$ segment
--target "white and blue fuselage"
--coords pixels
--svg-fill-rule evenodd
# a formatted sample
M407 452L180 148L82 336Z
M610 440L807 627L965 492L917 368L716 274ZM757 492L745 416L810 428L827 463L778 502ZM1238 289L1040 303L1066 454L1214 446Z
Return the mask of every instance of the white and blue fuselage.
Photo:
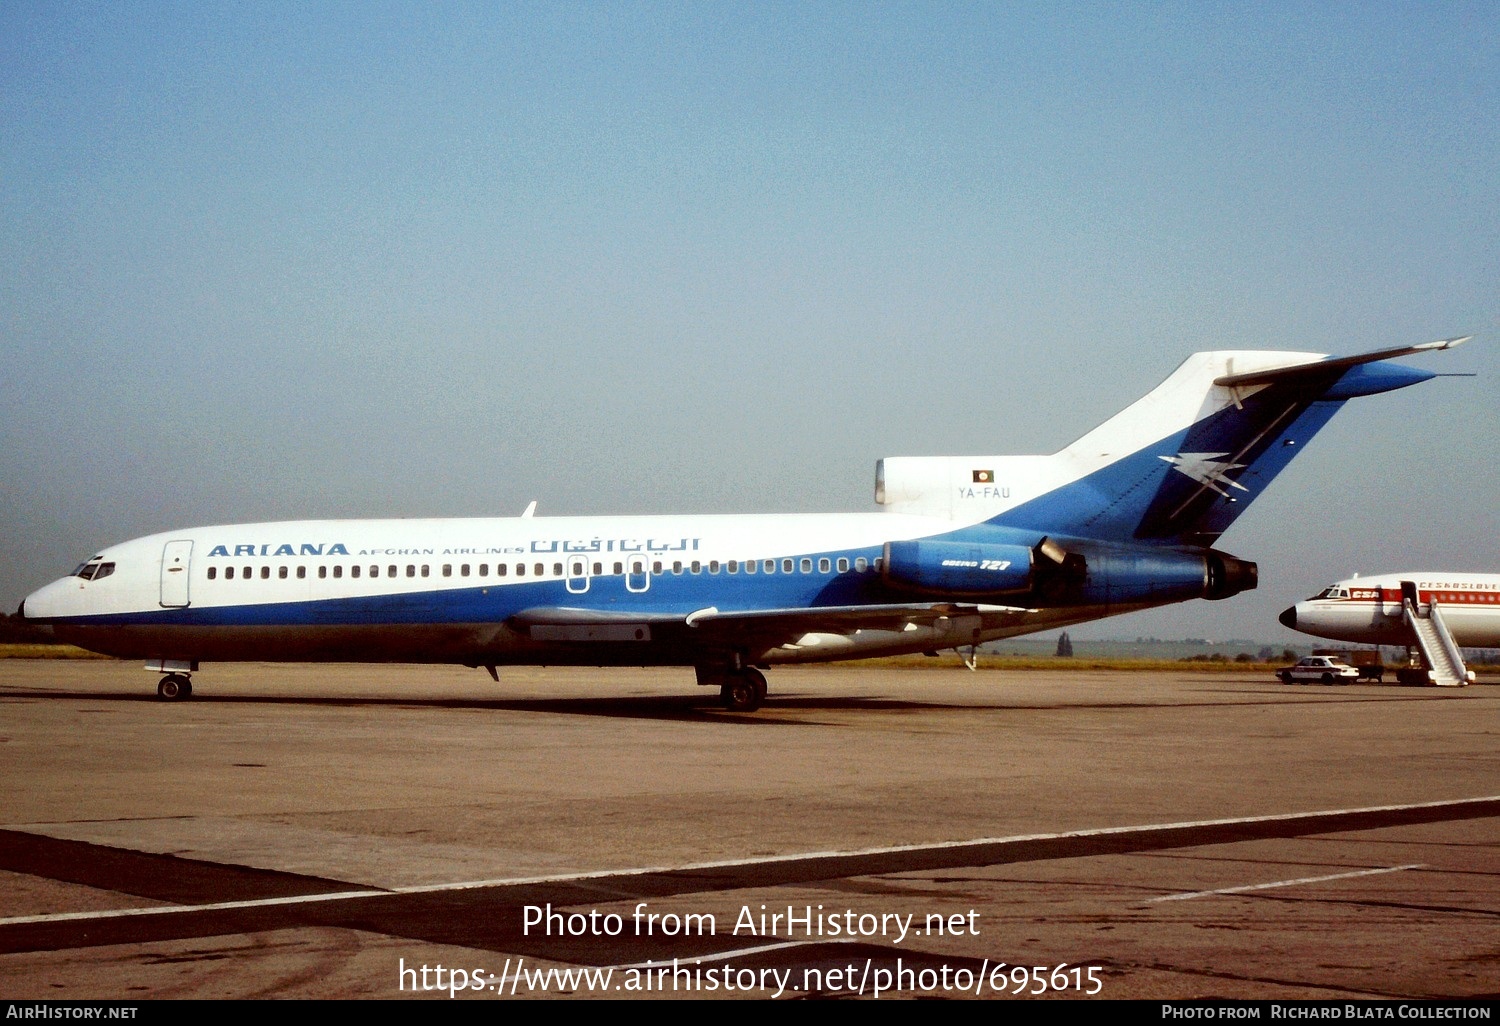
M950 520L895 513L817 515L506 518L303 521L229 525L158 534L107 548L69 576L26 598L25 617L50 622L60 637L98 651L156 659L205 661L259 659L608 665L692 664L702 657L703 638L689 618L792 611L910 606L914 590L888 581L886 544L955 534ZM1100 594L1097 601L1054 610L984 603L1007 621L975 633L972 625L936 616L849 632L837 622L830 631L804 630L789 638L781 626L745 658L750 663L798 662L923 651L1026 633L1159 603ZM1201 557L1190 557L1189 590L1207 585ZM1012 536L1023 554L1044 536L1024 533Z

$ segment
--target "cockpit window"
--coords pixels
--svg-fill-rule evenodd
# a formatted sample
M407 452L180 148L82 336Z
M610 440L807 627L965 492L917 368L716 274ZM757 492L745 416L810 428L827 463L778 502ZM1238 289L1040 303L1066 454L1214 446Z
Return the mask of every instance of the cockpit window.
M99 557L95 557L93 560L86 562L75 569L72 575L87 580L97 580L111 575L115 570L116 563L99 561Z

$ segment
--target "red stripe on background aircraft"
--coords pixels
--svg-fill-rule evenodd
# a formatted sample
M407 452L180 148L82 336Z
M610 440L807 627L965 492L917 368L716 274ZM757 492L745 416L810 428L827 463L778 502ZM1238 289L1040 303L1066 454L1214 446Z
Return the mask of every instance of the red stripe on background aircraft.
M1366 644L1410 646L1416 643L1403 615L1404 583L1409 583L1417 605L1427 607L1436 602L1448 630L1457 646L1471 648L1500 647L1500 574L1416 571L1355 577L1332 584L1314 596L1290 607L1278 617L1284 626L1319 637Z

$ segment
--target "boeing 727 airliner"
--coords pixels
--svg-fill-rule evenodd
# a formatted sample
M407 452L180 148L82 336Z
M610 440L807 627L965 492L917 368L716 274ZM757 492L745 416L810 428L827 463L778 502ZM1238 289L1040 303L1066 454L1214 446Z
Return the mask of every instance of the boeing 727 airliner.
M1193 354L1148 395L1064 449L1049 456L905 457L879 461L872 514L580 518L531 516L495 519L315 521L231 525L172 531L111 546L25 599L19 612L28 621L52 625L58 637L101 652L150 660L162 698L187 697L199 661L248 660L443 662L495 669L502 665L678 665L695 667L699 684L718 686L726 707L749 712L764 701L769 665L970 647L980 643L1196 598L1223 599L1256 586L1257 565L1215 549L1216 540L1348 399L1398 389L1436 376L1385 360L1460 344L1457 338L1339 358L1300 352L1228 351Z

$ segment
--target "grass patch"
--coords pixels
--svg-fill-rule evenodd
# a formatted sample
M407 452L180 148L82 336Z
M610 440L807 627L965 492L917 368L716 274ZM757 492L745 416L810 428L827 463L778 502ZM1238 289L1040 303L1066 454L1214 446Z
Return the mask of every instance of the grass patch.
M1003 654L988 654L980 652L977 667L978 671L1112 671L1205 674L1263 674L1269 676L1291 664L1283 660L1247 662L1224 660L1122 658L1080 656L1068 657ZM909 655L859 660L862 665L898 669L964 668L964 662L950 650L935 657ZM1500 673L1500 666L1470 662L1468 668L1480 674ZM847 667L849 662L799 664L800 668ZM1389 661L1386 665L1387 678L1392 681L1398 664Z
M979 671L1029 671L1107 670L1152 672L1233 673L1237 672L1270 673L1289 664L1280 661L1270 662L1194 661L1164 659L1122 658L1081 656L1067 657L980 653L977 666ZM965 666L962 659L950 651L936 656L908 655L861 660L861 664L885 668L933 669ZM847 663L812 663L804 666L841 666Z
M58 644L15 643L11 644L0 644L0 659L111 659L115 657L89 651L72 645Z

